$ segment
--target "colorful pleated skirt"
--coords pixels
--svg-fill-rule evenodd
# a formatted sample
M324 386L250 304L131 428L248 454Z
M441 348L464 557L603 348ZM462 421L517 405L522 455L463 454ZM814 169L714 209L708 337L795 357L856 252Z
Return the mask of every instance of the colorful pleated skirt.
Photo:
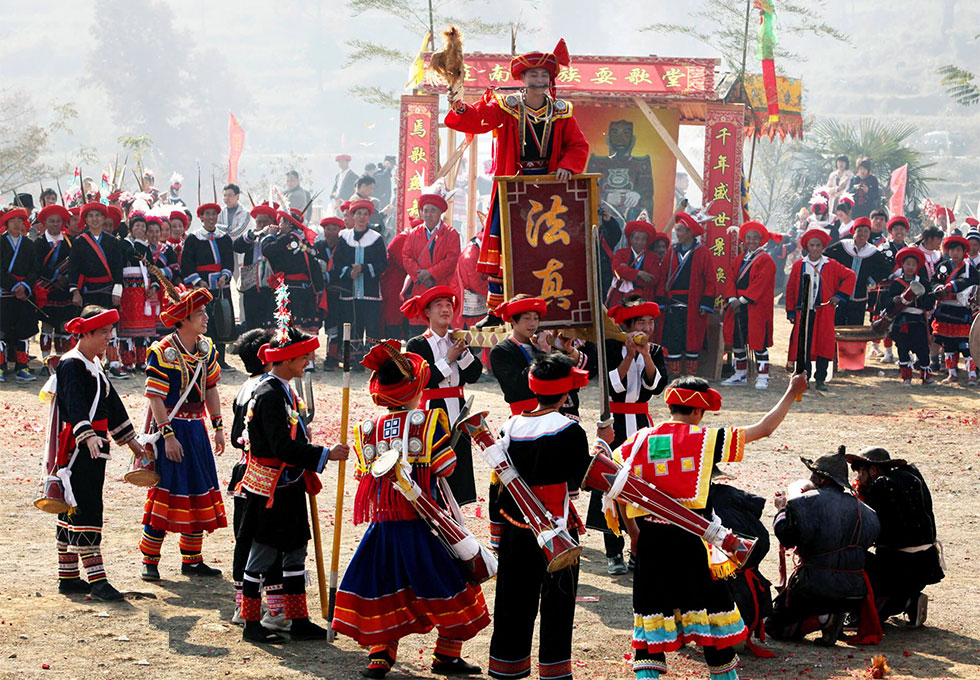
M655 522L645 518L638 521L640 536L634 579L633 597L634 617L633 649L651 654L675 651L687 643L718 648L733 646L746 638L747 630L726 582L712 577L707 550L701 539L675 526Z
M467 584L458 565L421 519L372 523L362 539L345 573L337 594L333 629L352 638L362 645L384 644L414 633L424 634L436 628L442 636L458 640L469 640L491 622L481 587Z
M158 530L182 533L209 531L228 526L218 480L212 449L203 420L174 418L172 424L176 437L183 449L183 460L178 463L166 458L164 438L160 438L155 444L156 460L156 470L161 477L158 485L149 489L144 510L143 522Z

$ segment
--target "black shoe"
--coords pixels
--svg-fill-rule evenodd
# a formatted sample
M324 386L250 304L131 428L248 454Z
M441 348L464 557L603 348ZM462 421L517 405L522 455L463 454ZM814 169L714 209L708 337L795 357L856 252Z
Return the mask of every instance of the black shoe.
M815 389L818 391L826 392L830 390L829 389L823 381L815 381Z
M118 367L109 367L109 377L113 379L127 379L131 376L124 368Z
M496 327L505 325L503 319L496 315L488 313L485 317L473 325L474 328L481 329L488 327Z
M112 601L120 601L124 599L123 594L113 587L107 580L104 579L91 584L90 594L92 598L107 602Z
M145 581L157 581L161 580L158 565L154 564L144 563L142 567L141 575L141 579Z
M431 672L436 674L445 675L476 675L482 672L480 667L466 662L460 657L445 658L438 655L431 665Z
M285 638L270 630L263 627L259 621L246 621L244 625L242 636L242 640L251 642L269 644L280 644L285 642Z
M236 368L226 362L218 361L220 369L223 371L231 373L237 372Z
M369 664L367 668L362 669L360 673L362 677L377 679L384 678L391 669L395 662L385 653L379 656L369 656Z
M360 675L365 678L378 679L384 678L390 670L389 668L377 667L368 667L360 670Z
M327 630L315 624L307 618L301 619L293 619L290 626L289 633L291 639L295 641L320 640L325 641L327 638Z
M185 575L205 577L216 576L220 576L221 572L219 569L213 568L207 565L203 562L189 563L191 564L185 563L181 565L181 573Z
M617 555L612 557L607 557L607 573L610 575L623 575L627 573L627 567L623 559L622 555Z
M58 589L59 593L64 594L88 594L91 588L90 584L84 580L78 577L70 579L60 579Z
M844 618L843 614L839 613L830 614L830 618L821 630L821 636L815 642L822 646L831 647L835 646L842 633Z

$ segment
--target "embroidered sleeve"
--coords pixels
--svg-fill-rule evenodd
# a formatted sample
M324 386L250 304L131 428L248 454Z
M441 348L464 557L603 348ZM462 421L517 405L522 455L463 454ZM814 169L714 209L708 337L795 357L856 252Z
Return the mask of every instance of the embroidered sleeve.
M723 428L720 433L723 437L722 448L718 462L741 462L744 454L745 436L744 430L740 428Z
M159 348L155 345L149 350L146 371L146 377L144 395L147 397L158 397L162 399L166 399L169 389L170 378L160 364Z
M206 389L210 389L216 387L220 379L221 374L221 370L217 360L217 354L213 342L209 348L206 370Z
M452 448L448 422L445 412L440 409L432 412L430 416L434 421L430 420L431 436L431 451L430 466L433 475L446 477L450 476L456 467L456 454Z

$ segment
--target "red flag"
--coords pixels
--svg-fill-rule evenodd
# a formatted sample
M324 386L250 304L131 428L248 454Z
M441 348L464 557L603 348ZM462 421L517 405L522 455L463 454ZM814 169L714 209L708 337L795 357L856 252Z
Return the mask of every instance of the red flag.
M245 138L245 132L236 119L233 113L229 112L229 125L230 147L228 167L228 183L237 183L238 163L243 150Z
M889 216L904 216L904 204L907 182L907 163L893 170L890 180L891 197L888 204Z

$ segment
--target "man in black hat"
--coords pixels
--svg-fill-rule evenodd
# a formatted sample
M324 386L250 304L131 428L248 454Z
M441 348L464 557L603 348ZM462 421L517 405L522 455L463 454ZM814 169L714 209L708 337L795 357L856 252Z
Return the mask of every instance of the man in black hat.
M875 446L856 455L847 454L846 459L857 476L859 497L877 513L881 528L873 553L867 555L866 569L874 592L879 617L883 621L893 615L906 614L910 626L919 627L925 622L928 598L922 591L926 585L937 583L945 576L936 540L936 527L930 492L918 468L901 459L891 459L888 450Z
M800 639L811 631L822 630L821 643L833 647L840 634L845 613L857 607L868 594L863 573L867 551L878 536L880 527L875 512L849 492L847 463L842 445L836 454L822 456L813 461L801 456L801 460L811 472L810 482L814 488L790 500L778 493L774 501L777 511L773 526L774 532L781 545L795 549L800 562L785 587L774 600L773 611L766 623L766 632L775 639Z

